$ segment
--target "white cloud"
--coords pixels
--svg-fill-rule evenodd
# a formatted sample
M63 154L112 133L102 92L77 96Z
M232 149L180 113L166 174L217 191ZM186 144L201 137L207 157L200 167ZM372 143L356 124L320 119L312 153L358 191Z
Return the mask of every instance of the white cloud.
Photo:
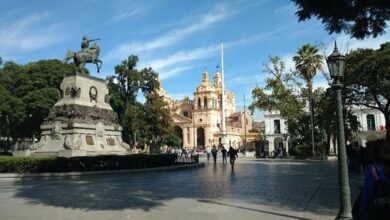
M286 71L295 70L295 62L293 60L293 56L294 58L295 54L286 54L281 57L281 59L284 61L285 65L285 69Z
M46 24L50 17L50 13L46 12L42 13L37 13L20 19L10 23L7 25L2 24L3 28L0 32L0 48L4 51L1 51L9 56L16 51L28 51L47 47L53 44L63 41L66 37L60 32L62 25L60 24Z
M153 68L154 69L161 71L161 70L170 66L174 66L177 67L177 65L196 60L207 58L215 54L219 49L219 45L215 45L213 46L197 48L192 50L185 50L179 51L165 58L148 61L142 66L149 66Z
M111 22L116 22L121 21L130 17L139 13L139 11L135 9L134 11L134 9L130 9L124 10L122 8L122 10L116 13L114 17L111 18Z
M188 36L199 31L209 29L211 25L223 21L227 16L227 11L225 5L217 5L214 10L214 11L201 17L198 21L181 28L171 30L162 36L149 42L138 42L126 43L121 45L114 50L109 52L106 58L104 58L108 60L113 59L120 59L126 56L131 53L138 53L144 51L148 51L168 47L174 44Z
M169 93L168 91L168 96L173 99L176 100L181 100L185 97L187 96L191 99L193 98L193 94L192 92L176 93Z
M354 50L360 48L364 48L379 49L381 44L385 43L385 42L389 41L390 37L390 28L387 28L385 34L381 36L379 36L375 38L370 37L363 40L358 40L354 38L350 38L348 35L344 34L340 34L331 40L329 38L327 41L326 47L326 51L327 55L330 55L333 50L334 46L334 41L336 41L340 52L344 54L348 52L349 51Z
M285 5L281 7L275 9L273 12L276 16L289 15L294 15L294 14L297 10L297 8L293 5L295 4L291 3L286 5Z
M270 39L274 36L284 30L281 28L275 28L274 30L248 37L239 39L235 41L229 42L226 43L226 48L233 47L241 46L251 44L260 42L265 41Z
M266 77L266 75L265 74L251 75L241 74L241 76L235 77L227 80L226 84L227 84L230 86L236 85L251 84L258 84L263 82Z
M179 66L175 68L168 70L161 70L160 73L160 79L165 79L173 77L182 73L187 70L194 68L194 66L192 65L188 66Z

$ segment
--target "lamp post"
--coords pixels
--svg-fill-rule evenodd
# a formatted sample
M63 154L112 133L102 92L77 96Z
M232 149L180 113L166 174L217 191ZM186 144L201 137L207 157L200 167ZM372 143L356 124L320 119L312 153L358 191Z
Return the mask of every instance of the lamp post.
M33 129L32 143L32 147L34 147L35 143L35 132ZM33 115L31 114L29 114L29 117L31 121Z
M329 69L330 75L333 80L332 87L336 93L337 107L337 134L338 156L338 163L339 185L339 197L340 206L338 214L336 219L351 219L351 207L350 192L348 171L347 166L346 147L345 143L344 124L342 108L341 90L343 86L341 83L341 79L344 77L345 61L345 56L340 54L335 43L335 48L331 55L327 58L327 62Z

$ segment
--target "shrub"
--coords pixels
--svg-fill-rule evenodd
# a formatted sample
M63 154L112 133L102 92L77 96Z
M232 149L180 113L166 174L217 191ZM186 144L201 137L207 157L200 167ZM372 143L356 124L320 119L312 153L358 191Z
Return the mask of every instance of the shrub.
M0 173L28 173L51 172L69 172L92 171L117 170L126 169L152 168L153 167L167 166L175 164L175 155L159 154L146 155L138 154L135 155L115 155L93 156L65 158L55 157L12 157L0 156Z

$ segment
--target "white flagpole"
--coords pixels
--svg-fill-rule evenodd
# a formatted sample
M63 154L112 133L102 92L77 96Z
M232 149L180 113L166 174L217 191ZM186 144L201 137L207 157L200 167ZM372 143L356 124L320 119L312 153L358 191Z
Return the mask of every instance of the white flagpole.
M223 43L221 43L221 82L222 80L221 86L222 92L221 96L222 96L221 104L222 118L221 122L222 126L222 132L221 143L223 147L226 147L226 126L225 103L225 99L224 76L224 64Z

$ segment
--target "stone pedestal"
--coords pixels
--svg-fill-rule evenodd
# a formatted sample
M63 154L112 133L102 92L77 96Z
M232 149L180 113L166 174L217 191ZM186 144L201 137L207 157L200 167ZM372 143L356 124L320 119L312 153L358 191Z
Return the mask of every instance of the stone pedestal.
M127 154L130 146L123 142L121 137L122 127L118 124L117 115L112 109L109 103L108 89L104 80L90 76L85 76L75 75L66 77L61 84L62 97L54 106L49 115L41 126L42 133L40 141L34 145L30 147L30 156L61 156L65 157L108 154Z
M58 152L58 156L61 157L65 157L70 158L68 157L82 156L86 156L87 154L87 152L83 150L61 150Z
M26 150L17 150L14 152L14 156L29 156L31 155L31 151L28 149Z

